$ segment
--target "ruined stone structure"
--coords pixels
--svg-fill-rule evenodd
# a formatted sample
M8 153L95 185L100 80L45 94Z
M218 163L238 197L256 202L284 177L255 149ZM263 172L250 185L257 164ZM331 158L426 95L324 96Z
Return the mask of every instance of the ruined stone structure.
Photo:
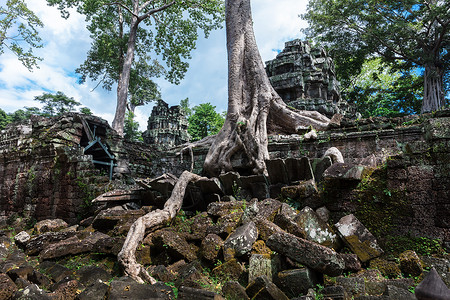
M348 106L348 104L340 98L339 85L335 75L333 60L329 57L323 48L311 48L309 43L297 39L285 43L285 48L279 53L275 59L266 62L266 70L272 85L283 100L289 105L297 109L317 111L329 117L336 113L340 113L349 117L353 113Z
M188 122L181 109L180 106L173 106L169 107L167 103L161 100L159 100L156 106L153 107L151 115L148 120L147 130L143 134L144 142L148 144L153 145L161 149L166 149L185 143L189 141L189 136L187 132Z
M105 120L97 117L71 113L60 117L48 118L33 116L25 123L8 125L0 134L0 220L14 213L37 220L48 218L61 218L72 223L82 216L83 212L89 205L89 200L108 183L112 165L114 173L128 172L126 164L127 159L121 139L114 132Z

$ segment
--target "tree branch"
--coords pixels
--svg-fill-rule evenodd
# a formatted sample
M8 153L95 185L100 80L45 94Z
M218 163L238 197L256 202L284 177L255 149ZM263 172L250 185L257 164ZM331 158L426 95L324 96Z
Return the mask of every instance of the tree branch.
M169 3L162 6L158 8L153 9L149 11L143 15L137 18L139 22L160 11L164 10L170 7L176 3L176 1L173 1Z

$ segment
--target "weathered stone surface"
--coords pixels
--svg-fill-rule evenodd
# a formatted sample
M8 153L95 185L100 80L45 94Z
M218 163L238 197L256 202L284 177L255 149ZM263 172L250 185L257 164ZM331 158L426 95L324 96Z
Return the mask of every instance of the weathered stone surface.
M363 175L365 170L365 166L359 165L353 165L346 163L335 163L326 170L323 175L324 178L329 179L352 180L356 181L360 181Z
M250 222L243 225L238 228L225 240L224 245L224 249L229 248L234 250L237 256L243 255L251 251L253 243L257 240L258 236L258 231L256 226L254 222Z
M190 287L181 286L179 290L178 299L182 299L189 300L193 299L204 300L224 300L224 298L218 294L213 292L202 289L198 289Z
M336 284L342 286L350 296L355 297L363 295L365 295L365 283L364 278L356 277L346 277L340 276L336 278Z
M237 280L241 277L244 270L243 266L235 259L232 259L214 268L211 272L212 275L217 277L221 279L222 280Z
M402 253L401 253L399 257L400 263L400 268L403 273L407 275L411 275L413 277L418 276L423 273L423 269L420 258L418 256L414 251L411 250L407 250Z
M380 295L384 293L386 289L387 283L387 282L379 270L373 269L364 269L352 276L363 279L365 284L365 292L369 295Z
M305 207L298 213L294 220L298 225L303 232L303 235L306 239L317 243L334 249L338 249L338 238L329 225L322 220L310 207Z
M167 290L161 290L160 286L151 285L145 284L140 284L135 281L127 277L123 277L118 279L111 282L109 291L108 295L108 299L112 300L127 299L170 299L171 294L166 294Z
M178 272L178 276L175 282L175 286L178 288L182 286L192 287L195 288L200 289L204 286L210 284L209 278L202 274L202 266L196 261L193 262L186 265L182 266Z
M446 300L450 299L450 291L449 289L442 280L434 268L432 268L423 281L419 283L415 289L415 295L418 300L426 300L430 299L439 300Z
M58 282L51 286L51 290L54 291L49 295L58 299L76 300L75 299L77 296L77 290L78 290L80 286L78 281L70 278L66 278Z
M267 178L263 175L252 175L250 176L241 176L240 179L241 184L242 188L246 190L251 196L251 198L265 199L270 197L268 182Z
M199 186L203 194L215 194L222 195L224 194L223 189L224 189L219 179L217 178L209 178L207 179L201 179L194 184L198 186Z
M219 218L216 223L208 227L206 231L207 234L213 233L218 235L222 238L226 238L238 227L241 222L241 218L243 214L242 210L238 210L236 211L232 211L228 214L220 217Z
M0 273L0 299L10 299L11 296L17 291L17 287L15 284L8 275Z
M41 259L51 259L61 257L68 255L74 255L94 251L98 252L111 253L117 253L112 249L117 248L114 239L107 235L100 232L92 232L86 238L81 239L76 236L71 237L71 238L48 245L41 251L39 255Z
M28 255L35 255L42 251L47 245L74 237L77 234L74 232L61 232L55 233L51 232L47 232L47 233L42 234L32 238L26 243L25 250Z
M24 265L17 268L12 269L7 272L7 275L12 279L10 280L16 281L16 279L21 278L27 280L30 274L31 275L33 272L33 267L28 265Z
M389 278L396 278L401 276L401 271L397 263L380 258L377 258L370 260L370 268L379 270L383 276L385 276Z
M386 293L384 294L388 295L390 300L398 299L407 300L414 300L418 299L409 291L405 289L400 288L395 286L388 285L387 288ZM438 300L435 298L434 298L434 299Z
M143 209L135 210L128 210L109 208L111 209L106 209L97 214L91 226L95 229L106 233L116 227L116 234L126 234L133 223L140 217L147 213Z
M18 291L14 294L14 299L19 300L47 300L54 299L53 297L49 297L51 296L46 292L38 287L36 284L32 284L25 288L24 290Z
M350 300L353 298L351 297L350 297L346 291L343 286L337 285L332 285L334 286L330 286L324 287L324 288L321 292L326 298L324 299L328 299L329 298L335 300Z
M256 278L247 286L246 291L247 295L252 299L283 300L288 300L289 298L273 283L265 276L261 276Z
M222 288L222 292L227 300L251 300L248 296L245 291L245 288L240 285L237 281L227 281L223 286Z
M242 211L242 206L243 208L244 203L243 201L239 201L233 202L229 201L231 202L214 202L209 204L207 208L207 213L211 216L220 217L228 215L234 211Z
M273 222L281 228L292 234L296 235L296 236L304 238L304 232L298 225L294 220L297 215L294 209L287 204L283 203L278 213L275 217Z
M345 241L350 248L358 257L363 263L373 258L380 256L384 251L379 247L375 238L356 217L352 214L350 214L341 218L335 225L341 238Z
M47 265L45 262L41 263L40 266L41 270L47 274L54 282L58 282L64 279L65 278L73 275L73 271L59 264L52 262L49 261Z
M323 178L323 175L326 169L327 169L332 165L332 161L330 157L326 156L322 158L316 158L311 161L311 165L313 170L314 178L316 182L321 182Z
M159 230L152 234L152 242L156 245L161 249L167 249L170 253L173 258L178 259L185 259L190 262L197 259L196 249L177 233L169 228L165 229Z
M201 248L202 257L210 261L215 261L213 260L217 259L219 253L222 248L224 243L223 241L218 235L214 234L208 234L202 241L200 250Z
M86 287L77 297L78 300L104 300L106 296L108 289L108 285L100 281L98 281Z
M271 255L251 254L249 262L249 275L248 280L250 282L257 277L264 275L271 279L278 273L281 268L281 262L278 255Z
M282 204L280 201L273 199L268 198L264 200L255 202L257 206L257 212L256 217L259 218L268 219L266 220L272 221L279 210Z
M261 240L265 241L273 234L277 232L283 232L282 228L271 222L266 219L259 218L255 218L254 221L258 231L259 237Z
M252 249L252 254L271 255L272 253L272 251L268 248L263 240L258 240L253 244Z
M316 275L310 269L306 268L300 269L294 269L284 270L278 273L275 279L274 278L274 282L289 298L295 297L302 294L306 294L309 288L314 288L319 281Z
M37 234L41 234L47 232L56 232L69 226L68 225L64 220L58 219L47 219L49 220L44 220L39 222L35 224L34 229Z
M330 215L330 211L324 206L319 208L315 211L318 216L325 222L328 222L329 220Z
M266 164L267 170L271 184L279 184L277 183L288 184L289 182L288 175L287 173L285 164L283 159L275 159L273 160L266 160Z
M183 110L178 105L169 107L167 103L162 100L158 100L158 104L153 107L152 112L148 120L147 129L142 135L145 143L156 146L161 149L166 149L189 142L189 136L187 132L188 123Z
M15 243L20 246L24 246L31 238L31 236L25 231L21 231L14 237Z
M103 282L107 282L112 278L111 274L102 268L101 267L93 266L84 266L77 270L76 269L75 275L78 279L80 283L86 286L92 285L99 281Z
M339 256L344 260L345 266L345 270L347 271L356 272L360 270L361 270L361 263L358 258L356 254L343 253L339 253Z
M303 157L299 159L293 158L289 158L285 160L286 167L288 175L289 183L293 184L299 181L307 181L313 179L314 179L314 177L310 163L309 158L305 157Z
M269 248L282 254L285 255L293 260L305 265L315 270L331 276L337 276L341 274L345 268L345 262L336 252L331 249L287 233L279 232L281 233L276 233L269 237L267 244Z

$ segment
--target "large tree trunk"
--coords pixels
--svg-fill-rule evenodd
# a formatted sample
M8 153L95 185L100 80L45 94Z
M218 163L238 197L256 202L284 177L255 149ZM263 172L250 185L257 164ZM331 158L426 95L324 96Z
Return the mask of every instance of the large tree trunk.
M250 0L226 0L226 19L228 62L228 110L225 123L209 150L204 165L204 171L211 176L216 176L222 172L232 171L231 158L238 153L245 157L247 173L260 174L266 173L265 160L269 158L267 147L268 143L268 132L293 133L306 129L311 126L318 130L327 128L330 120L324 116L316 112L290 110L272 87L266 74L255 40L251 15Z
M163 209L150 212L136 220L131 227L121 250L118 255L118 261L123 268L126 275L141 283L146 281L152 284L156 282L154 278L150 276L143 266L136 261L135 253L138 246L142 241L144 239L146 230L154 230L168 224L176 215L182 206L184 196L186 187L190 182L194 182L202 178L202 177L187 171L184 171L175 185L170 198L166 202Z
M124 128L124 124L127 102L129 83L132 64L133 63L136 40L137 31L139 24L138 18L135 16L132 17L131 25L127 47L127 51L125 59L123 65L121 74L119 78L118 86L117 91L117 103L115 115L112 125L113 129L115 129L119 135L123 136Z
M428 112L437 111L445 105L445 101L443 87L443 77L444 73L442 68L437 67L434 63L430 63L425 65L424 86L424 97L421 112L424 113Z

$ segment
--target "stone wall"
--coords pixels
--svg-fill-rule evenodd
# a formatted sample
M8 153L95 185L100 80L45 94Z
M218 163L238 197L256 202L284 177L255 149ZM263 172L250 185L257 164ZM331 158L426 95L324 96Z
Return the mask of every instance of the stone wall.
M123 150L116 152L114 148L123 148L115 143L117 136L111 135L112 131L105 120L92 116L85 116L78 114L68 114L60 117L48 118L33 116L25 124L12 124L0 132L0 219L4 219L13 214L34 219L38 221L49 218L60 218L72 223L76 222L90 206L90 200L106 186L109 182L108 174L106 170L94 166L92 155L84 155L82 145L86 137L81 120L81 116L87 120L91 127L96 126L97 136L102 137L105 144L110 145L110 150L119 161L124 155Z
M349 167L360 164L363 160L378 164L375 180L383 184L376 187L378 194L368 194L361 191L361 178L330 178L328 184L321 183L327 190L327 195L315 205L326 205L336 220L345 214L358 212L378 218L384 224L389 224L389 233L436 238L450 242L450 111L443 111L435 114L420 117L414 116L393 119L381 118L367 119L355 121L343 121L342 126L318 133L318 139L306 141L301 135L281 136L271 136L269 144L270 159L300 158L306 156L312 161L322 157L327 149L334 146L341 151ZM174 149L165 153L158 162L153 165L156 176L168 172L178 175L184 170L191 168L189 149L185 151L182 162L179 153L181 149ZM202 165L208 150L204 148L193 149L194 163L194 172L201 174ZM373 201L382 201L374 206L366 206ZM384 212L380 214L371 212L371 210ZM234 164L239 164L239 159L235 159ZM374 170L367 168L369 174ZM394 204L400 200L402 205ZM371 221L362 217L366 222Z

